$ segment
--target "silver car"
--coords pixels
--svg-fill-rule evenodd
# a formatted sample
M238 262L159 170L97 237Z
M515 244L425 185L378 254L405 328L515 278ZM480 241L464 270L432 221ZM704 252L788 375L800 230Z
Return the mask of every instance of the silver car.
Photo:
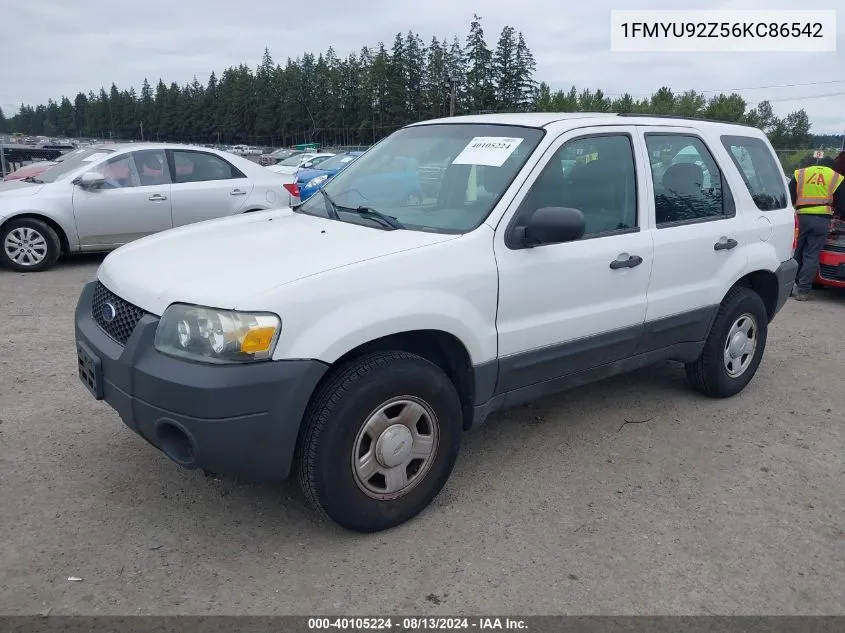
M0 262L13 270L27 272L43 271L53 266L62 253L109 251L136 239L178 226L244 212L263 210L286 205L289 199L281 177L249 160L212 149L172 144L131 143L95 146L84 150L34 177L0 184Z

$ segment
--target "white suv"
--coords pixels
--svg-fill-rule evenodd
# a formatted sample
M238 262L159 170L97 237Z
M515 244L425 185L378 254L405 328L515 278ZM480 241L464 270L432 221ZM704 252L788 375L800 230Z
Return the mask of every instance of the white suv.
M377 531L402 523L424 509L445 484L455 462L463 431L482 423L491 412L594 380L668 360L683 362L691 386L710 397L731 397L749 384L763 356L769 323L787 300L797 268L793 255L794 214L775 154L765 136L755 128L711 122L620 115L543 113L460 117L414 124L391 134L300 205L178 228L134 242L110 254L82 293L75 316L80 378L96 398L109 402L127 425L182 466L254 479L282 479L295 469L308 498L319 511L350 530ZM424 197L411 203L403 193L417 172L397 173L389 168L397 159L410 159L439 182L429 182Z

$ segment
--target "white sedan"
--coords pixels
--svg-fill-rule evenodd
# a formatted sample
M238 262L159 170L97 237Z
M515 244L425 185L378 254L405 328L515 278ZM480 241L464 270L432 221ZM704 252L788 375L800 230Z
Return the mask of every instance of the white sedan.
M283 160L276 164L264 168L276 173L287 176L293 176L299 169L316 167L320 163L335 155L334 153L306 153L299 154Z
M219 217L286 206L290 196L283 187L284 179L250 160L212 149L173 144L105 144L89 148L33 177L0 185L0 262L12 270L37 273L53 266L62 253L97 252L109 251L139 238L172 228Z

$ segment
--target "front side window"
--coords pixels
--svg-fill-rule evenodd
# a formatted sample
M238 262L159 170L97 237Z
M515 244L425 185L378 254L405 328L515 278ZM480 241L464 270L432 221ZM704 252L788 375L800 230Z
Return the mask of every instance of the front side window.
M173 150L174 173L174 183L181 183L198 182L239 178L245 177L239 170L229 163L216 155L202 152L178 150Z
M76 171L83 167L99 161L114 152L110 149L94 148L88 148L78 152L72 156L66 154L63 160L52 166L37 176L34 181L38 183L50 183L54 182L63 176Z
M170 175L165 152L157 149L133 152L133 157L141 186L150 186L170 184Z
M721 140L739 171L748 190L758 209L762 211L779 210L787 207L789 198L787 193L781 168L773 157L769 148L763 140L758 138L741 136L722 136Z
M130 153L126 153L118 156L92 168L92 171L102 174L105 178L105 182L101 185L101 189L113 189L139 186L139 181L134 162Z
M637 184L633 148L630 136L623 133L582 137L568 141L558 150L545 167L520 206L516 223L523 226L537 209L548 207L563 207L579 209L585 217L585 238L615 231L636 229L637 225Z
M716 161L702 140L698 136L678 134L646 133L645 138L651 164L652 179L654 184L656 221L657 227L692 221L731 217L734 209Z
M372 226L382 226L376 221L361 215L363 209L374 210L395 220L405 229L452 233L463 233L474 229L484 221L544 136L543 129L506 125L448 123L411 126L397 131L343 168L323 189L337 208L341 220ZM333 208L324 195L314 195L295 208L299 212L331 218Z

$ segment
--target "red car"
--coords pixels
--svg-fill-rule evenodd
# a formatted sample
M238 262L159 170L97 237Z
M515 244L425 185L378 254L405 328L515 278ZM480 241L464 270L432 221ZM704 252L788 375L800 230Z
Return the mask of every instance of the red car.
M819 258L820 264L815 283L819 285L838 288L845 288L845 221L838 219L833 219L830 232Z
M4 181L21 180L28 177L35 177L37 176L56 163L55 161L39 161L21 167L5 176Z

